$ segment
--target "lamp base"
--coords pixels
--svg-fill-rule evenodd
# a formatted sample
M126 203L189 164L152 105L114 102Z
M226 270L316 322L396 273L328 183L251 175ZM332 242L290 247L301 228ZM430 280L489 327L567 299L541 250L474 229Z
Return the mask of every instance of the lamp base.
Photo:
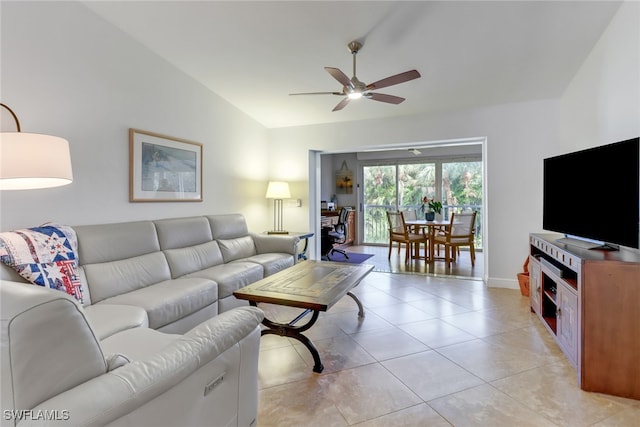
M281 235L289 234L289 232L288 231L280 230L270 230L272 231L267 231L267 234L283 234Z

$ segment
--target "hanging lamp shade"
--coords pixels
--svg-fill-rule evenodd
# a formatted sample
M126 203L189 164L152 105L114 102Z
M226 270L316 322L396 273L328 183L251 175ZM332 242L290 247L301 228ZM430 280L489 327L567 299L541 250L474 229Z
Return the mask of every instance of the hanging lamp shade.
M39 134L16 132L1 132L0 137L0 190L17 190L55 187L70 184L73 180L69 146L67 140L54 136Z
M0 132L0 190L18 190L56 187L69 184L73 180L69 146L68 141L62 138L48 135L21 132L19 120L13 111L8 106L0 103L0 105L8 115L2 114L3 130L6 122L10 124L12 132Z

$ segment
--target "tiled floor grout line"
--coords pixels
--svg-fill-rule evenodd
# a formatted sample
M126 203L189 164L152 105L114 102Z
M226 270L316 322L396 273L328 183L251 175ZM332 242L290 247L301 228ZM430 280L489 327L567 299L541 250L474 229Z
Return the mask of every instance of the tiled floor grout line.
M499 290L480 289L473 283L467 288L467 284L455 279L441 279L428 276L424 282L414 280L415 276L398 278L396 273L380 273L379 280L371 280L356 288L358 297L362 300L366 312L375 320L371 329L355 327L353 323L344 323L339 316L347 316L351 313L355 314L356 310L344 305L334 314L323 313L323 316L335 316L331 321L336 322L325 329L318 329L318 335L323 337L315 339L313 343L345 337L349 340L337 341L347 349L352 348L367 357L346 368L342 368L340 364L334 366L333 371L318 375L317 379L325 375L336 375L341 378L341 373L350 373L345 378L355 375L359 375L358 370L367 366L376 366L382 369L399 383L396 387L402 387L420 402L402 408L389 406L390 410L386 413L375 412L375 417L366 420L373 425L381 425L389 419L402 419L407 409L425 405L444 421L452 425L466 425L459 420L465 419L464 413L451 412L453 407L464 401L466 396L478 396L482 389L472 392L474 388L487 386L494 391L490 393L496 400L501 395L507 396L511 401L538 414L542 423L558 425L558 420L568 415L559 407L548 414L544 411L540 413L540 403L531 402L520 395L511 393L520 388L523 380L528 381L527 374L533 375L547 367L557 366L559 372L568 370L557 358L555 346L534 323L529 322L529 318L523 312L526 302L512 293L503 293ZM460 383L452 392L448 387L441 390L442 395L423 388L424 383L413 381L400 369L403 357L413 357L431 352L443 361L443 366L454 366L477 383L473 385ZM467 339L463 336L455 336L455 332L450 344L432 347L419 337L428 338L427 332L421 332L421 335L414 335L401 327L431 321L441 322L472 337ZM466 348L481 348L489 354L493 351L512 351L511 358L515 364L507 369L487 370L491 366L481 361L479 365L472 359L467 359L464 352ZM389 351L372 341L378 332L384 337L386 330L392 336L395 331L406 335L416 342L405 347L400 351ZM275 387L285 390L308 387L317 373L310 377L298 374L293 375L290 380L259 389L263 392L267 392ZM640 408L640 404L621 403L620 408L610 412L602 411L588 417L590 425L614 417L632 407ZM355 425L363 421L349 422L361 418L355 417L353 412L343 412L351 406L328 401L346 425ZM307 350L286 338L307 369L311 369L307 355L300 353ZM384 297L393 302L392 306L399 310L408 309L407 313L395 313L385 310ZM486 329L477 329L473 323L475 319L486 319ZM518 355L520 351L525 351L526 362L522 365L513 357ZM420 315L418 311L425 313L428 319L404 321L408 319L418 319ZM518 344L522 338L526 344L529 339L530 345L520 348ZM443 336L435 339L443 343L451 338ZM416 350L412 346L418 343L425 347L421 350ZM478 341L478 347L474 346L465 347L463 345ZM542 348L541 359L537 363L538 348ZM437 396L429 400L422 399L421 394L426 397L432 395ZM454 351L445 350L459 345L462 346ZM485 380L473 371L477 371L489 380ZM409 412L415 415L423 412L417 410ZM365 302L367 293L370 294L370 302ZM422 296L417 291L424 292L425 298L414 298ZM430 359L415 358L423 363ZM461 307L464 311L457 312L455 306ZM387 358L383 357L384 353L395 356ZM411 387L410 384L419 385L420 388ZM455 396L455 401L447 398L451 396ZM470 326L471 331L467 331L466 325ZM406 378L409 384L400 378ZM574 391L569 387L572 396ZM339 328L332 332L333 327ZM506 363L511 363L508 357ZM437 400L437 405L431 406ZM342 335L335 335L339 331ZM359 407L355 405L351 410ZM362 338L356 339L359 334ZM434 307L431 311L426 309Z

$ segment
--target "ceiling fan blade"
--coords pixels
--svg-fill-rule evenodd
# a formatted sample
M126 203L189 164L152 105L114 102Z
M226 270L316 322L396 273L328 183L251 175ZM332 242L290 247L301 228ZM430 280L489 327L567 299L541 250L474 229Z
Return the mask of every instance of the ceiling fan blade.
M339 95L343 96L346 95L342 92L309 92L307 93L293 93L289 94L290 96L301 95Z
M369 99L370 99L382 102L394 104L399 104L401 103L406 99L404 98L391 95L375 93L371 93L365 96Z
M338 111L342 109L349 103L350 99L349 97L345 97L341 102L336 105L332 111L333 112Z
M345 87L353 87L353 85L351 81L348 76L347 76L340 70L336 68L328 67L324 67L327 72Z
M391 76L381 80L377 81L366 86L366 90L373 90L382 88L402 83L421 77L420 73L416 70L412 70L392 76Z

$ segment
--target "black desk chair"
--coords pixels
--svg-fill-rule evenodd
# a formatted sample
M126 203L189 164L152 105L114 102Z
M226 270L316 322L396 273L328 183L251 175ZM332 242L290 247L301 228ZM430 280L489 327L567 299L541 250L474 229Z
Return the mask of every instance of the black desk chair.
M344 250L335 247L335 245L343 244L347 241L348 237L347 217L349 213L349 209L342 208L340 212L337 224L335 224L333 228L323 227L321 238L321 245L322 257L327 260L331 260L330 256L336 252L342 254L346 259L350 259L348 255Z

